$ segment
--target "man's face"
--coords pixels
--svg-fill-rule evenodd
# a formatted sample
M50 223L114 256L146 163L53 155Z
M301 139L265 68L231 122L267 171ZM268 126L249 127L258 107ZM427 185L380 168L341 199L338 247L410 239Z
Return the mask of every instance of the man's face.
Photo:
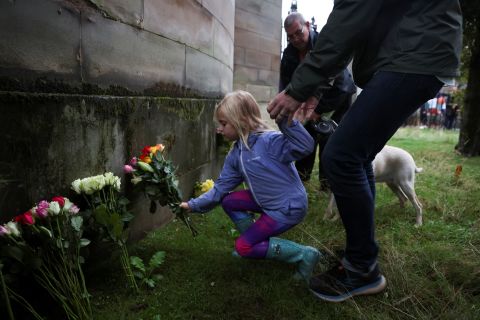
M300 50L304 50L307 47L309 38L309 24L307 21L303 27L299 21L294 21L287 29L286 27L287 38L289 42L290 43L296 48Z

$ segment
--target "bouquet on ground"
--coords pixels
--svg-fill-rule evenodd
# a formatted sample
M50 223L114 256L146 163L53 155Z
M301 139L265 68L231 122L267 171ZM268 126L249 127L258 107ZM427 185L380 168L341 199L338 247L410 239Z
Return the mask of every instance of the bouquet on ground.
M71 187L76 193L84 196L94 220L100 227L101 231L106 232L107 238L110 238L114 243L120 247L121 253L121 263L130 287L136 292L138 292L138 287L130 263L130 256L127 249L128 231L128 223L134 216L127 211L126 207L129 201L120 195L121 179L110 172L104 174L76 180L72 182Z
M0 237L2 241L2 256L11 258L13 262L25 265L32 270L34 279L62 306L67 319L92 319L92 313L90 303L90 296L86 288L85 281L81 266L83 258L80 254L80 249L90 243L89 239L82 238L83 230L83 218L78 213L80 209L67 198L63 197L55 197L49 202L42 200L36 206L24 213L15 217L12 221L0 227ZM25 300L11 290L5 289L13 298L26 306L35 318L41 318Z
M175 215L185 223L192 233L193 236L197 235L197 232L191 223L186 211L179 207L181 200L181 193L178 187L178 181L175 175L175 169L171 161L164 157L164 147L161 143L154 146L147 146L143 148L142 153L139 157L133 157L128 164L124 166L125 173L133 175L131 181L137 189L142 190L151 201L150 212L153 213L156 211L156 200L162 206L168 206Z

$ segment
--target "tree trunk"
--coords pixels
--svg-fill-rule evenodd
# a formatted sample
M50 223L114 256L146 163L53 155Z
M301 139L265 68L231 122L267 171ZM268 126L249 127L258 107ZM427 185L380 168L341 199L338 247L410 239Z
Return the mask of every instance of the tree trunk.
M464 105L463 105L461 126L458 144L454 148L463 155L468 156L480 156L480 32L478 28L475 37L474 48L471 48L472 52L469 69L469 75L467 87L465 93Z

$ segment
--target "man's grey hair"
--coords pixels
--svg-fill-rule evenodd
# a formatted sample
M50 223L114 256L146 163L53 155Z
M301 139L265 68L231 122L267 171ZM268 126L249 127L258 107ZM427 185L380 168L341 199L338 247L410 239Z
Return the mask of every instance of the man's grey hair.
M286 29L290 27L295 21L298 21L302 27L306 22L302 14L298 12L293 12L287 16L284 22L284 28Z

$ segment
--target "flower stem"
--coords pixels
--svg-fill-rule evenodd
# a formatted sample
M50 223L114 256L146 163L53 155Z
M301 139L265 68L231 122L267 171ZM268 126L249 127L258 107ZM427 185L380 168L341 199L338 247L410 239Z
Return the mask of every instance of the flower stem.
M3 293L5 297L5 301L9 317L10 320L14 320L14 317L10 302L10 299L8 293L8 289L4 280L2 269L2 267L0 264L0 280L2 287Z
M36 319L40 320L44 320L44 318L40 316L28 302L28 301L18 294L11 289L9 288L7 288L8 292L12 298L18 302L19 303L25 306L25 307L35 318ZM15 319L13 317L13 315L11 319Z
M139 292L138 284L137 286L136 280L131 269L130 263L130 259L128 251L125 243L121 243L120 245L122 253L121 257L121 261L123 266L124 271L131 288L133 289L135 293Z

